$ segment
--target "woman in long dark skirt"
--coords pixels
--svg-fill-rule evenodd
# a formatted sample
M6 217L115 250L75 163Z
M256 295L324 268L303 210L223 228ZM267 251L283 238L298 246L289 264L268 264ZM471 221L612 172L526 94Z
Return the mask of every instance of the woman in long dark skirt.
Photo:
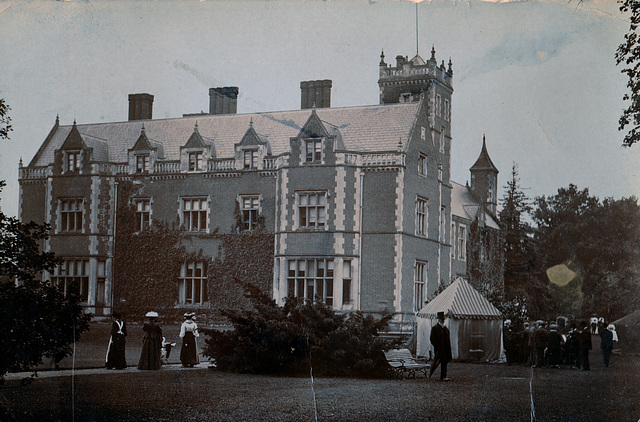
M157 323L158 313L153 311L146 313L147 320L143 326L144 335L142 353L137 368L141 370L157 370L161 369L162 363L161 359L162 337L162 329Z
M182 345L180 355L180 359L184 367L192 367L199 363L197 348L197 341L196 339L199 335L197 325L194 320L195 314L191 313L185 313L185 320L181 327L180 337L182 338Z
M112 316L112 322L111 335L106 357L106 363L105 365L107 369L125 369L127 365L126 366L125 350L127 331L125 322L121 318L120 313L114 312Z

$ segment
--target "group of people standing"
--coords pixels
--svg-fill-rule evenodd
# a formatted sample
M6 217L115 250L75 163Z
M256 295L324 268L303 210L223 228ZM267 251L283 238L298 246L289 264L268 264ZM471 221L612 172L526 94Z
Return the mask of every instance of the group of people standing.
M544 367L559 368L562 363L577 369L590 371L589 352L593 347L592 341L593 329L587 321L583 321L577 326L574 322L564 331L555 323L547 323L541 320L531 323L525 322L522 327L512 327L508 319L505 323L505 351L508 364L526 364L535 367ZM617 339L614 325L608 325L602 320L599 325L598 333L601 338L600 346L602 350L605 366L609 366L610 358L614 343Z
M163 348L167 351L161 327L158 323L159 314L153 310L145 315L146 319L142 328L144 333L142 351L137 367L141 370L159 370L162 366L162 356ZM127 327L120 313L114 311L112 318L111 336L108 345L105 365L107 369L126 369L125 351L127 332ZM195 313L185 313L180 332L182 343L180 355L180 360L183 367L192 367L199 363L197 342L198 332L198 326L195 320ZM170 356L167 352L166 359Z

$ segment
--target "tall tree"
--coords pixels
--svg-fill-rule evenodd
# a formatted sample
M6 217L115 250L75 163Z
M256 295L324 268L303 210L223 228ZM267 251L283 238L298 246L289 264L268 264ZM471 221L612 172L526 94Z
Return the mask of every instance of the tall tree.
M631 126L623 141L623 146L630 146L640 141L640 43L637 30L640 23L640 0L622 0L620 7L621 12L626 13L630 13L630 27L628 33L625 35L624 42L619 45L615 56L617 65L623 65L621 72L627 75L628 79L627 86L630 92L626 93L623 98L625 101L630 100L629 106L624 110L622 115L619 120L619 130L625 130L626 126Z
M532 315L540 314L542 310L547 307L546 303L549 299L546 284L540 282L536 275L537 263L532 227L527 220L532 210L531 200L525 193L520 184L518 166L515 162L512 167L511 178L507 181L503 198L501 200L502 208L498 215L505 241L504 246L505 253L504 266L505 299L521 305L512 307L521 312L523 304L527 304Z
M616 200L609 198L602 201L590 195L588 189L579 190L574 184L566 188L561 188L555 196L536 198L537 207L534 213L534 219L538 226L536 234L538 255L545 270L566 268L572 276L563 283L545 274L554 284L552 288L556 298L556 311L572 310L585 316L595 312L608 319L615 319L637 308L640 294L640 274L638 263L640 259L640 208L635 197Z
M33 222L23 223L16 218L5 215L0 208L0 339L0 380L11 369L29 369L41 363L45 356L52 356L59 360L72 352L71 346L87 328L91 316L84 313L80 303L80 298L71 291L66 297L58 287L42 280L42 272L52 270L58 261L53 253L40 251L40 242L48 237L50 227ZM10 107L0 98L0 139L8 139L8 133L12 130L7 112ZM6 185L5 181L0 181L0 191Z

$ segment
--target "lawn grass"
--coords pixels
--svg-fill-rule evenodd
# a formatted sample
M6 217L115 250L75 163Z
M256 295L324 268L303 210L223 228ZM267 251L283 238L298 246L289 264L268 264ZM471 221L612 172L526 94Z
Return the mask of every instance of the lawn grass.
M449 373L454 381L442 382L437 379L378 380L362 379L315 378L312 385L311 378L274 377L224 373L216 370L198 369L121 372L111 372L94 375L37 379L29 386L12 388L11 382L1 390L3 405L16 421L315 421L333 421L530 421L531 417L532 390L536 421L637 421L640 416L640 356L630 353L615 355L609 368L604 367L599 349L591 352L592 370L588 372L567 368L555 369L493 364L451 363Z
M74 366L76 369L105 367L106 352L110 336L111 323L101 322L92 322L89 331L83 333L75 346L75 355L64 358L60 363L60 369L70 369ZM140 356L143 340L142 324L130 323L127 326L128 333L126 347L126 361L128 366L136 366ZM171 352L169 363L180 363L179 356L181 341L179 337L180 325L176 324L162 325L163 334L167 341L176 342L176 346ZM40 368L46 370L54 368L51 359L45 359L44 363ZM197 341L200 348L205 345L203 336Z
M640 355L629 352L613 355L611 368L604 368L601 351L596 348L591 353L592 371L586 372L567 368L555 369L493 364L451 363L449 373L453 382L440 382L435 374L433 379L388 380L315 378L312 386L311 378L273 377L224 373L216 370L192 369L150 371L104 372L96 374L46 378L38 378L30 385L20 386L17 380L8 381L0 391L0 420L33 421L316 421L343 421L531 421L532 398L536 421L636 421L640 419ZM76 346L75 358L64 358L60 368L103 368L110 324L93 322ZM130 324L127 345L127 362L131 367L137 364L142 342L142 329L140 324ZM178 343L171 356L170 363L179 363L179 325L165 325L163 329L166 339ZM200 337L199 345L204 346L204 337Z

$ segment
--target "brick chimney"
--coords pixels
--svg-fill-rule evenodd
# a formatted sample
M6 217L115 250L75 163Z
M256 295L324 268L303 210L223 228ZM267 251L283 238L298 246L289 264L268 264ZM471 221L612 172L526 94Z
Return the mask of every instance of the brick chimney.
M300 83L301 93L301 109L307 109L315 107L318 108L329 108L331 95L332 81L330 80L317 80L313 81L304 81Z
M129 120L143 120L152 119L152 111L154 96L150 94L144 93L139 93L137 94L129 94Z
M239 91L239 87L218 87L209 89L210 103L209 114L215 115L224 114L237 114L237 99Z

